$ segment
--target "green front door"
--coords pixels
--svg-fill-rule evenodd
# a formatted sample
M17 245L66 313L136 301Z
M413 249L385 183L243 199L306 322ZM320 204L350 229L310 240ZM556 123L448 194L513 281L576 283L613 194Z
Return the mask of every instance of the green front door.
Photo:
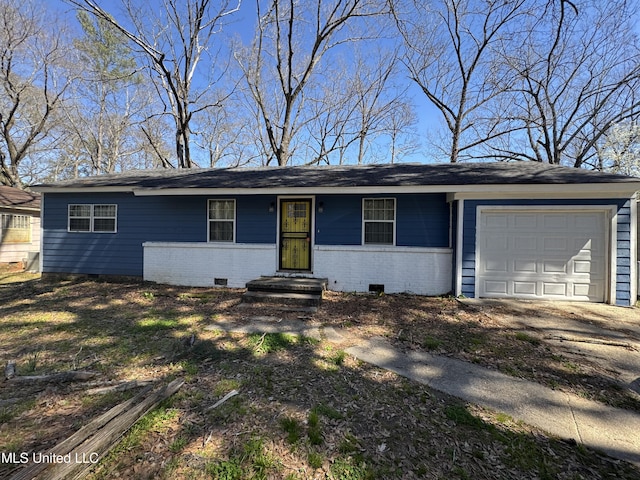
M280 206L280 270L310 270L311 266L311 200L307 199L297 199L295 200L282 200Z

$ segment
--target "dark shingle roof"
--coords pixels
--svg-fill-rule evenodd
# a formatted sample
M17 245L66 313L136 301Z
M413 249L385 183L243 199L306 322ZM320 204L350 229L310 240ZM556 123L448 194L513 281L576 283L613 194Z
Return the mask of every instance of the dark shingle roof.
M494 163L423 164L391 164L352 166L305 167L301 166L283 167L143 170L125 173L83 178L40 185L36 188L129 187L135 189L200 188L253 188L372 187L441 185L560 184L625 183L640 183L640 178L630 177L581 169L571 168L533 162Z
M40 194L30 192L7 186L0 185L0 207L7 207L15 209L21 209L40 210Z

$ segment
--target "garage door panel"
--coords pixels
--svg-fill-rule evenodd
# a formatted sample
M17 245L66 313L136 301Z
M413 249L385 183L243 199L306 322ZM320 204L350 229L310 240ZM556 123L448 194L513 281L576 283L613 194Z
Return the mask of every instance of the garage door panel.
M484 227L488 229L495 229L502 230L508 228L508 217L502 214L487 214L484 220Z
M550 261L542 261L542 273L549 273L553 274L562 273L567 273L567 268L568 266L566 262L562 260L552 260Z
M492 296L503 296L508 294L508 282L504 281L485 281L484 286L485 290Z
M513 217L513 226L517 228L527 229L530 228L536 228L537 226L538 217L534 214L515 214Z
M566 231L569 227L566 216L567 215L558 213L559 214L542 214L542 228L556 230L564 230Z
M599 289L597 285L589 284L573 283L573 297L586 297L593 298L601 296L603 293L601 289Z
M478 261L476 266L479 296L519 296L529 298L542 298L576 300L604 301L607 269L606 246L606 215L604 211L584 212L557 211L551 212L533 211L529 212L502 211L492 212L485 219L485 211L480 216L478 235Z
M517 236L513 238L512 247L512 251L525 253L530 252L534 252L538 250L538 243L536 238L529 236ZM509 242L507 242L506 248L509 248Z
M568 246L570 240L566 237L556 237L551 236L547 237L543 237L543 252L569 252L570 250Z
M509 248L509 243L508 238L502 237L487 237L480 246L483 250L488 251L504 251Z
M543 282L542 287L542 295L548 297L567 297L567 284L560 282Z
M515 281L513 284L514 289L513 294L520 296L527 295L536 296L536 290L537 286L536 282Z
M502 272L506 273L509 271L508 264L507 260L503 259L497 259L495 260L490 260L485 263L484 271L489 272Z
M538 269L537 268L537 261L534 259L515 259L513 262L513 268L510 272L525 273L536 273Z

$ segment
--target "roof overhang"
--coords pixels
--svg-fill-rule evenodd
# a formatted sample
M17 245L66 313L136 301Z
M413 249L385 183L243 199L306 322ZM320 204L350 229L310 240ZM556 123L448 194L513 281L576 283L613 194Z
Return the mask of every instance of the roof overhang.
M325 186L246 188L143 188L127 186L83 187L38 187L33 189L43 193L131 193L137 196L150 196L245 195L281 195L359 194L446 193L449 200L501 198L545 197L550 198L630 198L640 189L640 183L632 182L628 183L620 182L615 183L549 184L493 184L471 185L416 185L394 186L361 186L339 187Z

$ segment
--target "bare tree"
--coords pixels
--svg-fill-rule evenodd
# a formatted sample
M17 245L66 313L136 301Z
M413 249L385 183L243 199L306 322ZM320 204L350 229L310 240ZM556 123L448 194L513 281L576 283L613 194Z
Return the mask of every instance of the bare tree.
M73 152L78 156L85 157L90 161L89 174L111 173L118 169L123 170L136 166L135 156L140 151L135 137L139 134L138 124L150 98L144 91L145 85L126 37L108 22L94 17L83 11L79 11L77 16L84 33L83 37L75 40L74 44L80 60L76 66L78 79L73 86L73 102L67 103L65 124L77 141L67 143L68 147L78 146L81 150Z
M597 147L598 153L598 169L626 175L640 176L640 125L634 120L622 122L613 126L607 132L604 137L604 141Z
M62 102L70 82L65 67L72 55L63 30L51 14L39 3L21 0L5 0L0 6L0 184L22 187L20 168L29 157L39 150L54 148L55 138L51 133L56 110Z
M322 90L314 81L318 70L326 70L330 67L326 62L327 55L347 48L348 44L365 38L365 20L380 15L386 7L383 2L372 0L307 0L302 2L291 0L256 0L258 23L255 39L250 49L237 53L236 57L243 71L251 96L260 114L260 122L268 141L268 147L273 156L268 156L267 163L273 159L280 167L289 164L296 153L298 136L303 132L313 118L311 110L304 108L308 99L318 100Z
M494 145L493 154L506 159L531 160L577 167L586 166L598 167L598 146L613 126L637 115L640 110L640 47L635 30L636 6L625 0L614 0L603 2L596 0L548 1L537 17L539 19L525 27L529 33L521 47L513 50L506 58L508 66L517 74L518 81L509 98L510 112L510 124L522 129L523 134L514 136L510 144Z
M241 0L224 0L217 2L210 0L164 0L159 10L157 4L144 4L130 0L123 0L126 19L134 27L130 29L101 7L93 0L66 0L71 4L111 24L135 45L148 61L162 99L166 102L165 107L175 123L175 139L177 162L179 168L191 168L194 164L190 150L191 122L193 115L212 106L203 102L203 95L209 90L216 79L213 75L209 77L211 81L197 88L194 85L194 77L200 64L205 62L213 70L217 62L211 57L207 63L203 57L216 51L213 47L213 37L219 31L227 17L238 10Z
M388 155L389 159L389 163L395 163L405 155L415 152L418 148L420 144L418 138L413 129L417 122L417 118L413 106L406 102L398 102L385 118L383 130L389 139L389 150Z
M529 10L528 0L497 1L491 0L445 0L434 2L390 0L397 25L406 47L403 59L412 79L441 114L448 130L449 143L446 150L449 162L454 163L482 144L504 134L503 130L496 129L496 125L501 123L498 119L486 115L486 108L511 85L509 73L499 68L500 52L510 44L515 30L519 29Z

